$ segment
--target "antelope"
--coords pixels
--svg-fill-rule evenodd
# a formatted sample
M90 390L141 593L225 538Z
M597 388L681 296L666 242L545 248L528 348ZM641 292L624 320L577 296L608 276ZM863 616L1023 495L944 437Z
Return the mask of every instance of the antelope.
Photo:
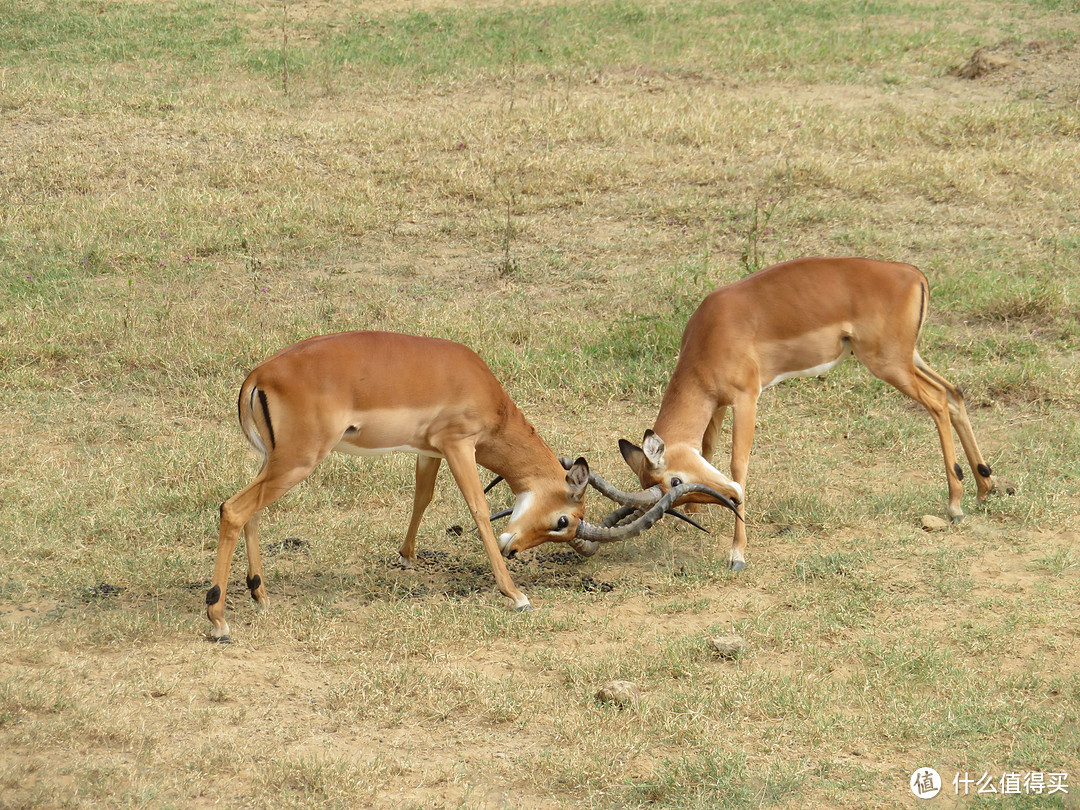
M332 450L366 456L402 452L416 454L415 487L411 518L398 551L401 564L411 568L416 562L416 539L421 518L431 500L440 463L445 459L477 526L500 592L521 612L532 609L529 600L514 584L502 559L547 541L564 542L585 555L594 554L600 543L633 536L651 527L687 491L620 494L641 505L629 523L592 525L583 520L585 490L590 481L602 485L583 458L563 464L520 411L479 356L465 346L447 340L383 332L355 331L310 338L279 351L253 369L242 384L238 399L239 422L244 437L262 458L262 467L253 482L221 505L216 564L206 600L212 638L227 642L230 630L225 618L226 589L233 552L243 530L248 561L247 588L260 610L270 604L262 577L258 532L258 513L305 479ZM496 540L476 467L478 463L506 479L516 499L508 524Z
M641 447L620 439L620 453L645 487L658 486L664 492L685 482L702 482L738 500L737 515L745 516L744 493L759 396L765 388L792 377L822 375L852 353L870 372L921 404L934 420L940 440L948 488L948 513L953 522L961 521L962 469L958 463L950 425L955 428L977 483L977 497L980 502L995 488L995 481L980 452L968 418L961 391L927 365L915 347L927 313L929 291L926 276L912 265L857 258L805 258L774 265L711 292L689 319L682 338L680 353L652 429L646 432ZM728 406L733 410L730 480L710 463ZM737 519L728 561L731 571L745 568L746 523ZM696 493L676 503L705 503L709 497Z

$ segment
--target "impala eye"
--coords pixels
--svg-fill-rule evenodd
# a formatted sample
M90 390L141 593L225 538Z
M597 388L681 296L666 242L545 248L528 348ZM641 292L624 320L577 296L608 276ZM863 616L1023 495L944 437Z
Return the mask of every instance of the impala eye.
M670 487L675 488L679 486L683 483L681 479L677 477L672 477L670 481Z
M557 530L563 530L567 528L569 524L569 519L565 516L560 516L557 522L556 526Z

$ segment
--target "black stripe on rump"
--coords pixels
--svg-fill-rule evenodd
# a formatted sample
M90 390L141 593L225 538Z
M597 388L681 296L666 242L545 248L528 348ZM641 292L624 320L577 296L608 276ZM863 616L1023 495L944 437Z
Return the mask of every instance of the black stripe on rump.
M272 450L276 446L274 431L269 412L267 398L265 392L260 389L257 389L258 398L261 405L266 424L269 432L269 437Z

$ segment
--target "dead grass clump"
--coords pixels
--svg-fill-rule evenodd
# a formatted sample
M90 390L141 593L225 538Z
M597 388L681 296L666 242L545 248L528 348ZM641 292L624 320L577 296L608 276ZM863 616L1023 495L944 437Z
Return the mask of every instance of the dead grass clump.
M960 78L971 80L977 79L999 70L1012 66L1014 62L1013 58L992 48L978 48L964 64L950 71L950 75Z

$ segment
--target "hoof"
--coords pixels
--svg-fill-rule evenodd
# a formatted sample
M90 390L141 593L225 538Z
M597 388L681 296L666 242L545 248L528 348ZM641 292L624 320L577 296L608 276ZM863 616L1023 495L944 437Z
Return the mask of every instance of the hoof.
M533 612L533 608L530 603L527 602L523 605L515 606L513 611L521 613Z
M964 519L964 514L963 513L956 515L951 515L950 518L951 523L956 524L961 523Z
M215 636L212 634L206 637L210 642L218 644L227 645L231 644L231 637L227 634L220 636Z
M741 572L745 568L746 564L744 560L731 560L728 564L728 569L735 573Z

